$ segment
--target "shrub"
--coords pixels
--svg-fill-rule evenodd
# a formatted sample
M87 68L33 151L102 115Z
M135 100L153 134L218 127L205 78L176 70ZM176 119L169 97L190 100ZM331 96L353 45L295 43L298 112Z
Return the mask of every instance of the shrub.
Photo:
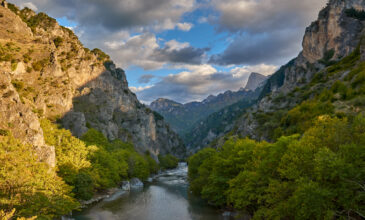
M97 48L96 48L91 51L91 52L95 54L97 57L99 61L106 61L110 59L109 55L106 54L101 50Z
M365 20L365 11L363 10L356 10L355 8L351 8L346 10L345 11L346 15L349 17L350 17L363 21Z
M19 80L12 80L11 82L14 87L18 92L22 90L24 87L24 82L23 82Z
M163 169L172 169L177 167L178 166L178 162L179 160L177 158L170 154L166 154L168 155L159 155L158 158L160 163L160 167Z
M57 48L62 45L63 41L64 41L63 38L62 38L58 36L58 37L53 40L54 43L56 47Z

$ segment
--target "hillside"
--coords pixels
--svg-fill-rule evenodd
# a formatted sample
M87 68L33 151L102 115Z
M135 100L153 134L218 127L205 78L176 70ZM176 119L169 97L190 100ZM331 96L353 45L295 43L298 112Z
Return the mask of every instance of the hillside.
M160 169L177 167L178 157L185 158L185 147L178 135L173 132L160 116L139 102L135 94L129 90L125 72L115 66L108 55L99 49L90 50L84 47L73 32L69 29L61 26L52 18L43 13L36 13L27 8L21 10L16 6L2 0L0 6L0 164L0 218L14 215L14 217L37 217L41 219L54 219L80 208L82 201L92 199L95 193L106 193L110 188L119 186L122 181L134 178L145 180ZM157 164L157 157L161 163Z
M205 199L212 205L235 210L242 215L246 215L255 219L363 219L365 210L363 181L365 177L364 167L365 155L365 37L364 27L365 2L361 0L331 0L319 14L318 20L312 23L306 30L303 42L303 50L299 56L280 68L276 73L269 78L256 104L246 109L242 115L234 123L233 129L224 136L211 143L210 147L205 148L189 158L189 172L190 190Z
M319 13L318 20L312 23L306 30L303 41L303 50L297 57L281 68L269 78L259 99L260 101L236 122L234 133L242 137L247 136L259 140L274 140L282 134L289 134L304 131L292 128L292 124L301 123L308 123L317 116L326 113L351 115L362 111L362 105L363 93L362 80L363 45L361 41L364 35L364 28L363 19L359 15L365 8L365 2L358 0L345 1L331 0L323 10ZM299 115L304 109L308 109L308 115ZM352 10L358 12L353 15Z
M44 154L52 157L52 147L45 146L42 131L39 125L38 119L44 117L60 122L66 128L71 130L74 135L80 137L90 128L94 128L100 131L111 140L119 139L133 143L138 151L142 153L149 150L153 155L171 153L182 156L184 150L182 142L178 138L160 118L156 118L152 111L141 104L129 89L124 71L116 67L107 54L98 49L90 50L84 47L71 30L58 25L56 21L43 13L36 14L32 11L26 8L21 11L10 3L8 8L0 7L1 16L0 20L1 70L1 89L2 97L1 102L2 110L0 114L1 122L0 126L2 130L12 132L15 137L45 149Z
M229 106L242 100L251 100L256 99L260 91L250 91L242 89L235 92L227 91L216 96L211 95L201 102L193 102L184 104L178 103L174 101L165 99L159 99L155 101L150 104L150 108L155 111L162 115L165 119L170 125L172 129L182 136L193 128L198 121L202 120L211 114L220 110L227 106Z
M256 103L256 100L252 99L252 100L243 99L216 112L211 114L205 118L197 121L191 128L188 132L184 134L182 138L184 141L189 152L190 153L194 153L209 145L215 145L218 144L214 142L234 129L234 124L237 119L246 112L247 109Z
M197 122L191 132L184 137L189 148L194 150L194 147L201 148L211 143L220 146L226 138L217 140L224 135L228 136L235 135L239 137L248 137L258 140L274 141L282 135L288 135L296 133L301 133L312 124L316 117L322 114L343 115L353 115L363 111L363 90L360 83L354 84L353 80L356 75L361 79L363 73L357 73L350 77L346 75L355 70L359 72L361 68L363 59L363 47L360 41L364 33L364 27L363 20L358 17L365 4L361 1L344 2L332 0L319 14L318 20L312 23L306 30L303 42L303 51L295 58L282 67L266 80L261 93L256 103L242 109L228 107L219 113L212 115L205 120ZM235 115L234 120L221 120L228 115ZM303 124L304 128L296 129L296 123ZM337 87L341 87L342 95ZM206 126L213 123L213 127ZM323 98L326 93L329 97ZM222 115L221 119L217 114ZM353 8L358 8L358 11Z

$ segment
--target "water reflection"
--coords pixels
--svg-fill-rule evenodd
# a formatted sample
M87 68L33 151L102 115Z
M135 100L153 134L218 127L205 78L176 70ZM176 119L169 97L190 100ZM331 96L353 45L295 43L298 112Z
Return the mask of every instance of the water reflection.
M166 172L158 177L151 183L147 185L142 189L138 190L134 190L128 193L119 192L110 198L94 206L88 208L79 213L75 213L73 218L79 220L89 219L94 220L228 220L229 218L222 216L222 213L209 206L200 199L188 194L187 169L186 164L181 163L177 169Z

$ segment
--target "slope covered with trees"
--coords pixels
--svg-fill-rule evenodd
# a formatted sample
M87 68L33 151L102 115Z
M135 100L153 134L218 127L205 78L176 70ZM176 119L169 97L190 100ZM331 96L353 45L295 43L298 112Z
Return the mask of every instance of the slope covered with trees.
M206 148L189 159L189 179L191 184L190 189L196 194L200 195L210 203L217 206L229 206L251 216L255 219L320 219L349 218L360 219L364 217L365 205L364 177L365 155L365 115L359 115L353 118L338 118L325 115L318 118L313 125L302 135L284 136L278 139L275 143L259 142L253 140L232 138L225 143L223 147L218 149Z
M365 8L365 2L356 0L346 1L330 0L326 7L320 12L319 17L306 31L303 46L303 52L295 59L285 65L269 79L257 103L246 111L235 123L235 127L225 136L217 141L213 148L206 148L189 158L189 179L192 192L206 199L210 204L235 210L242 214L246 214L256 219L363 219L365 215L364 173L365 153L365 49L362 19L363 10L358 8ZM342 34L333 40L334 32ZM330 22L335 26L327 26Z

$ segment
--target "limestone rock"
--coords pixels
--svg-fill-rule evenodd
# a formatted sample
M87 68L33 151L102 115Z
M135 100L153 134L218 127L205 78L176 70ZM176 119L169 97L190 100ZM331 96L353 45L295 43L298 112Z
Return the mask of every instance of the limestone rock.
M14 136L34 146L41 159L54 166L55 162L54 148L45 144L42 130L39 123L39 118L44 117L60 122L75 135L81 137L91 126L103 133L111 140L117 139L132 142L140 153L145 153L148 149L155 158L158 154L171 153L179 157L184 157L185 151L183 143L162 119L156 118L152 111L139 102L136 96L129 90L125 72L121 69L116 67L106 54L96 49L91 51L83 46L74 33L70 30L57 24L56 20L41 14L37 14L28 9L20 10L14 12L7 8L5 1L1 1L0 12L3 16L0 19L0 44L11 57L19 62L14 64L9 61L0 61L0 129L11 131ZM37 25L29 27L20 17L27 20L35 16L39 16Z

